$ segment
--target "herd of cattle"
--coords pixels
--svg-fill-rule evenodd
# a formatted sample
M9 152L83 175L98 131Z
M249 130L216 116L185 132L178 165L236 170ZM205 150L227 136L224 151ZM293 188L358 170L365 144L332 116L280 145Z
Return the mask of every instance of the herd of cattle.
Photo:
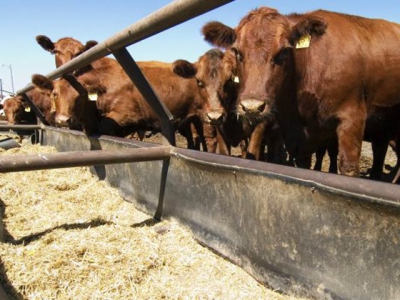
M319 10L308 13L283 15L273 8L261 7L248 13L234 29L219 22L209 22L201 29L205 40L216 47L208 51L193 64L183 59L170 63L151 61L137 63L157 95L173 115L176 128L188 140L188 147L221 154L230 155L231 147L241 146L242 157L310 168L312 154L317 153L316 169L320 169L322 156L328 151L330 159L330 172L353 176L360 176L359 164L363 140L371 142L373 153L373 164L369 178L381 180L385 157L389 144L399 157L398 141L400 136L400 25L391 22ZM115 59L105 57L60 79L52 81L41 75L32 75L33 89L26 94L43 113L49 124L83 130L88 136L95 133L125 137L142 137L145 131L156 132L160 130L160 120ZM72 38L63 38L54 43L47 36L37 36L37 43L54 55L57 68L97 44L94 40L84 44ZM20 95L5 101L4 110L10 123L16 123L22 120L26 104Z

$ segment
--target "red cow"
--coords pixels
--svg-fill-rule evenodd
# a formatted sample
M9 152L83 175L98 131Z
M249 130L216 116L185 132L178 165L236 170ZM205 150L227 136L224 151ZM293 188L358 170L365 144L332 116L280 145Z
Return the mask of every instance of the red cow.
M18 95L10 98L5 101L3 108L6 116L7 122L11 124L30 123L37 123L36 115L31 110L29 106L24 100L22 96ZM35 90L28 91L27 95L43 114L46 120L50 124L54 124L54 115L51 109L51 101L49 97L43 95Z
M87 104L81 105L88 102L88 97L94 100L102 116L99 126L99 132L103 134L125 136L136 130L160 130L160 121L138 90L115 59L103 58L92 63L91 68L86 68L84 72L76 78L89 94L75 92L67 81L63 79L55 81L54 85L43 76L33 76L33 83L36 88L49 95L56 104L56 122L60 125L68 125L71 119L79 120L85 130L89 135L95 127L93 118L86 115L88 108ZM171 64L159 62L137 63L157 94L174 116L175 121L179 124L195 117L201 107L201 103L195 80L185 80L179 77L172 72Z
M320 10L304 14L281 15L276 9L263 7L252 11L242 19L238 26L234 29L218 22L210 22L202 28L205 39L213 44L227 49L227 56L235 61L240 84L237 105L238 112L260 126L260 132L263 132L263 120L275 114L284 134L286 147L300 167L310 167L310 155L319 146L337 136L339 151L339 173L354 176L359 176L359 159L367 116L380 107L390 107L400 102L400 68L394 67L399 65L400 25L382 20L375 20Z
M230 144L236 146L242 138L240 138L236 141L231 138L228 140L223 128L227 122L235 124L238 121L227 114L232 111L232 106L236 97L235 93L234 80L229 74L221 69L222 60L224 53L218 49L212 49L199 58L197 62L193 64L185 60L178 60L173 63L173 72L180 76L191 80L196 79L200 95L203 102L203 109L200 116L201 120L215 129L218 137L214 141L215 143L208 148L208 152L216 152L217 142L218 141L219 152L226 155L230 155ZM232 129L231 132L235 139L240 133Z
M211 49L199 58L197 62L193 64L185 60L178 60L173 63L175 73L184 78L196 78L200 90L200 94L203 100L203 109L201 117L202 121L215 127L217 131L219 152L222 154L229 155L231 146L236 146L240 143L245 144L253 131L254 127L246 118L240 118L236 112L235 106L237 95L238 78L234 76L235 72L233 63L224 65L224 52L218 49ZM278 155L273 155L274 152L279 153L277 140L268 139L260 146L262 150L267 142L268 146L268 152L271 161L280 162L275 158L282 158ZM248 156L247 147L242 145L243 152L242 157L254 158ZM210 147L209 152L216 152L215 147ZM279 133L278 129L274 130Z
M40 35L35 38L39 44L44 49L55 55L56 66L58 67L94 46L98 43L95 41L89 41L84 45L78 40L68 37L62 38L54 43L48 37L43 35ZM199 121L196 117L191 117L178 125L178 130L181 135L185 136L188 144L188 148L195 149L200 149L200 143L203 147L203 149L207 149L207 145L205 143L203 130ZM150 61L148 62L140 62L139 66L156 67L164 67L169 66L162 62ZM138 131L139 139L143 139L145 135L142 131ZM209 128L205 127L204 130L209 136L211 133ZM132 137L135 135L129 132L128 136ZM79 71L85 72L87 70L83 69ZM108 71L105 69L99 69L102 71ZM93 64L90 66L93 68Z

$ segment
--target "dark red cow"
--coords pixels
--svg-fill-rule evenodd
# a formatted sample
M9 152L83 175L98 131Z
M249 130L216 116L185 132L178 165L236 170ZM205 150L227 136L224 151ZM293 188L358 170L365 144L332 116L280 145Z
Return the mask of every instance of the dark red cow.
M60 125L67 125L72 118L80 121L86 133L90 134L95 128L93 116L87 117L88 103L93 100L102 116L98 129L101 134L124 136L138 130L160 130L160 120L144 99L141 94L123 70L116 60L109 58L103 58L92 63L89 69L85 67L85 71L76 78L88 93L79 93L73 90L69 83L63 79L55 81L54 85L43 76L33 76L33 83L36 88L49 95L56 104L56 122ZM144 62L138 64L157 94L174 116L175 120L178 125L192 118L196 118L198 111L201 107L201 102L195 80L184 80L172 72L171 64L160 62Z
M37 123L37 118L33 111L31 111L30 106L26 103L21 95L17 95L6 100L3 106L3 109L6 116L7 122L11 124L32 123ZM39 92L35 90L28 91L26 94L43 114L46 120L50 124L54 124L54 115L51 109L51 101L49 97L43 95Z
M400 102L400 53L400 25L382 20L375 20L320 10L304 14L283 15L274 9L263 7L252 11L244 17L235 29L218 22L210 22L202 28L206 40L213 44L227 49L226 56L234 61L240 83L237 105L237 112L255 123L259 123L262 131L263 121L272 115L276 117L284 135L287 148L300 167L310 167L310 155L319 146L337 136L339 151L339 173L354 176L359 176L359 161L366 120L377 108L390 107Z
M231 146L236 146L242 143L243 152L241 157L256 158L254 157L249 157L248 147L260 147L263 151L266 143L268 147L268 153L271 161L280 162L275 159L282 157L278 155L273 155L278 149L279 141L281 146L283 146L281 139L271 139L271 135L261 145L248 145L247 141L253 131L254 127L246 118L241 118L236 112L235 103L236 105L238 78L235 76L234 63L230 64L224 58L224 52L218 49L211 49L201 56L196 63L191 63L185 60L178 60L173 63L175 73L184 78L196 78L200 90L200 94L203 100L203 108L201 118L203 122L207 123L216 128L218 136L218 147L221 154L229 155ZM209 152L216 152L215 147L210 147ZM279 134L279 130L275 128L275 131L270 130Z

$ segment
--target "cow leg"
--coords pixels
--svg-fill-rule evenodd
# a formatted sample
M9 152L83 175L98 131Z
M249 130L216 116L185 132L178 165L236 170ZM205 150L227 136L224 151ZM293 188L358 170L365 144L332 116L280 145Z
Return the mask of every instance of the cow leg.
M382 172L385 159L389 143L388 141L371 141L373 156L373 164L370 175L370 178L376 180L381 180L382 178Z
M231 154L230 147L225 138L220 126L217 126L216 129L218 149L220 154L226 155L230 155Z
M241 158L246 158L248 146L249 144L249 142L247 138L246 138L241 141L240 141L239 145L241 150Z
M397 135L395 139L391 140L389 145L391 146L392 150L396 153L397 161L395 166L392 172L390 173L394 174L394 176L392 180L392 183L398 183L398 182L400 175L400 146L397 145L400 145L400 135Z
M337 162L338 154L338 146L337 139L332 140L334 141L329 142L327 150L328 150L328 155L330 159L329 173L337 174L338 172L338 166Z
M316 153L315 152L316 159L313 170L321 171L322 169L323 158L324 158L326 151L327 150L325 144L324 146L318 147Z
M295 165L300 168L309 169L311 168L312 156L312 154L308 153L301 153L303 154L298 154L295 158Z
M339 154L339 170L340 174L349 176L358 177L359 175L359 164L366 117L366 109L357 105L351 105L350 103L347 107L339 117L340 121L337 127L337 131Z
M251 159L260 160L260 154L261 146L263 142L263 138L266 127L266 122L262 122L257 125L254 129L251 135L249 145L247 150L246 157L247 159Z
M205 143L205 149L203 146L203 150L207 152L214 153L216 153L217 149L217 133L215 127L210 125L211 124L203 123L203 128Z
M194 149L196 150L200 150L202 144L204 139L204 135L202 127L198 124L197 125L196 120L193 120L190 124L191 139L192 139Z

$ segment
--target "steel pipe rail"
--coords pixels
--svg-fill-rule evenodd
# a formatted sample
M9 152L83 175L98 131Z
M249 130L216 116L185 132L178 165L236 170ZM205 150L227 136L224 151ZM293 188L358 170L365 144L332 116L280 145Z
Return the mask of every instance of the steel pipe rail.
M44 127L41 125L23 125L25 124L19 125L10 125L12 124L6 125L1 125L0 123L0 131L9 130L30 130L41 129Z
M159 147L139 148L132 149L110 150L76 151L56 153L28 155L0 156L0 173L38 170L58 168L104 165L109 164L127 163L149 161L169 159L170 155L170 147L164 146Z
M211 1L197 0L176 0L130 26L80 55L47 75L47 78L54 80L77 69L85 66L96 60L108 55L115 51L133 44L163 31L193 18L235 0L215 0ZM31 84L17 91L17 94L21 94L33 89L33 85Z

